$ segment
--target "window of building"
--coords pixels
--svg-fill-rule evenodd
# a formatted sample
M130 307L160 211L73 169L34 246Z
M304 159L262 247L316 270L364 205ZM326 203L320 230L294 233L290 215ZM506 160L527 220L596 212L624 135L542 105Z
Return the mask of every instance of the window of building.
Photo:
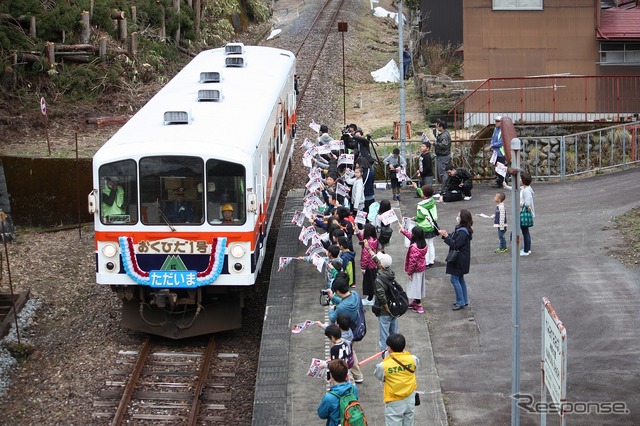
M493 0L493 10L543 10L543 0Z
M621 42L613 43L609 42L600 44L600 65L640 65L640 43L627 43Z

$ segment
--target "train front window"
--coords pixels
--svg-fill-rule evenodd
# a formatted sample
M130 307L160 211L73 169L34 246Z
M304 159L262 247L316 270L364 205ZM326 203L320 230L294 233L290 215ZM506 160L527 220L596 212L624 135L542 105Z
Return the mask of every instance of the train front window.
M245 169L242 165L225 161L217 160L207 160L207 171L206 194L207 206L207 220L210 224L217 225L240 225L246 223L246 206Z
M100 203L100 217L103 224L112 225L133 224L137 222L138 218L138 211L136 169L136 163L132 160L121 161L102 165L99 170L99 175L100 187L99 191Z
M186 224L202 224L204 219L203 196L201 189L204 181L204 167L203 160L197 157L175 156L155 156L142 158L140 162L140 193L142 222L149 225Z

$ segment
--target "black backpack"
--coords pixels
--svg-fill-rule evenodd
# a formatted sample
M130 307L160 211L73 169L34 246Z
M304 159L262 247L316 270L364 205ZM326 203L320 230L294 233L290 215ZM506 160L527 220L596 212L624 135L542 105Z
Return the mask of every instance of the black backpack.
M392 236L393 232L393 230L390 225L382 225L380 231L378 239L378 242L383 245L385 245L389 244L391 236Z
M397 317L402 316L408 309L409 305L409 301L406 293L400 284L394 279L391 281L383 275L379 273L378 277L388 284L388 290L387 294L389 310L392 316Z

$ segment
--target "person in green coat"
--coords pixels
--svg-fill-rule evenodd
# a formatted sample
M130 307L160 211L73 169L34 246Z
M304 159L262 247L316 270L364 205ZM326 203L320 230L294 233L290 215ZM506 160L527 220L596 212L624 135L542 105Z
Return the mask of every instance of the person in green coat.
M112 215L121 215L125 214L124 201L124 189L119 183L118 177L105 177L105 184L102 190L101 205L101 214L102 218L107 218Z
M416 215L413 220L424 232L428 248L426 257L427 269L432 268L435 262L435 251L434 238L438 236L437 221L437 209L436 202L433 196L434 191L431 185L423 185L420 189L414 181L412 184L417 194L423 199L418 203Z

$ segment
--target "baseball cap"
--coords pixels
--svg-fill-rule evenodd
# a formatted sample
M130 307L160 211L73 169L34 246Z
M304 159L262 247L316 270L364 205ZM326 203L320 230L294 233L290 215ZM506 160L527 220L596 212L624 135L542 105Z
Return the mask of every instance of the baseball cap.
M495 117L494 120L495 121L500 121L502 120L502 116L499 115Z
M389 254L383 253L378 253L376 256L378 260L383 268L387 268L391 267L392 263L392 258Z

